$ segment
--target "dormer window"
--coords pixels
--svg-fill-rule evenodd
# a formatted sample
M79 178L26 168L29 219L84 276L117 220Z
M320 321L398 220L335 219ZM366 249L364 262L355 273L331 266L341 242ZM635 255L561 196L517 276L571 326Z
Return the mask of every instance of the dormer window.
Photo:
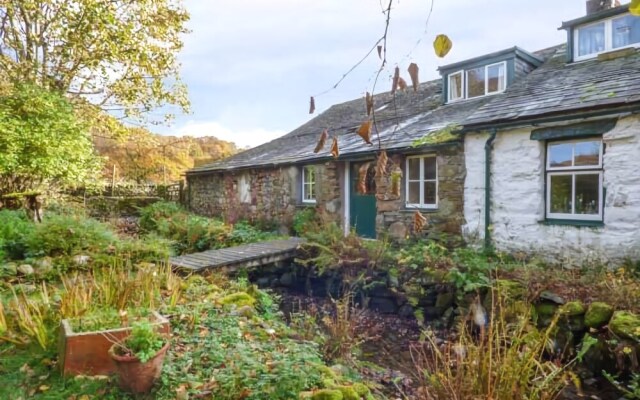
M496 63L460 71L449 74L448 97L449 102L465 99L469 99L504 92L507 83L506 66L506 61Z
M640 46L640 18L627 14L610 18L586 25L580 26L574 28L574 44L575 54L574 61L578 61L594 57L602 53L623 48Z

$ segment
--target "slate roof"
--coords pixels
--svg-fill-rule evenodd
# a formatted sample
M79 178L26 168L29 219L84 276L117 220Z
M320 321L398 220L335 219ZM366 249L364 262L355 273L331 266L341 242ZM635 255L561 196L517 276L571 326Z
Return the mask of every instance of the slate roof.
M510 122L527 120L556 115L567 115L590 110L623 106L640 101L640 52L631 50L630 54L607 60L595 58L590 60L572 63L566 63L566 46L556 48L553 56L544 64L519 81L515 82L502 94L480 108L464 121L465 128L475 125L493 125Z

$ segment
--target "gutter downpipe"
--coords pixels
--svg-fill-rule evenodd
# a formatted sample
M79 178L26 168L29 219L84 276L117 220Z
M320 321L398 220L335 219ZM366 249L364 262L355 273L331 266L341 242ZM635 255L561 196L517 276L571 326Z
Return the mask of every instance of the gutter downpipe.
M497 128L493 128L489 137L486 142L484 147L485 149L485 221L484 244L484 250L488 251L492 248L491 231L490 227L491 225L491 158L493 146L497 133Z

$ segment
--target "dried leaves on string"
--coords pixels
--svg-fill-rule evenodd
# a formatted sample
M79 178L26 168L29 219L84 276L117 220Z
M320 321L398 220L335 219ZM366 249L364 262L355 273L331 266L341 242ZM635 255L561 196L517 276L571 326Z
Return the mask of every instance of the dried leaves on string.
M392 94L396 92L398 85L400 77L400 72L399 67L396 67L395 70L392 83L392 87L391 92Z
M315 100L313 96L312 97L311 95L310 100L309 114L313 114L315 111Z
M417 92L419 84L419 68L417 64L415 63L411 63L408 68L408 70L411 80L413 86L414 92Z
M415 233L421 232L427 225L427 220L425 216L419 211L415 211L413 220L414 230Z
M439 34L436 38L433 43L435 52L437 56L441 58L446 56L452 48L452 43L448 36L443 34Z
M372 127L373 124L371 120L368 120L361 124L362 125L358 128L357 133L367 144L371 145L372 143L370 139L371 135Z
M370 163L364 163L359 169L358 174L357 193L362 194L366 194L367 192L367 176Z
M366 92L365 101L366 102L366 106L367 116L369 116L372 114L374 105L373 97L370 92Z
M401 193L400 194L401 186L402 172L398 167L398 170L394 170L391 174L391 193L393 196L400 197Z
M336 158L339 157L339 152L338 141L336 137L334 137L333 140L331 148L331 152L332 156Z
M376 168L376 176L380 178L386 177L387 173L387 169L388 157L386 153L386 151L382 150L379 154L377 159Z
M377 48L378 55L381 60L382 58L382 53L383 47L382 45L378 45Z
M398 88L403 91L406 90L406 89L408 86L405 80L401 77L400 77L398 81Z
M324 148L326 141L328 138L328 130L324 129L321 134L316 146L314 150L314 154L319 152Z

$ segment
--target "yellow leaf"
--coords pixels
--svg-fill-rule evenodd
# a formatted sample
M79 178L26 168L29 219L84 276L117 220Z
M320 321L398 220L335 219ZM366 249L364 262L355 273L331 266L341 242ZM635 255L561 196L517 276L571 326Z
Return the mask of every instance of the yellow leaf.
M90 399L89 395L84 394L82 395L77 399L80 400L90 400Z
M40 385L38 388L38 389L40 392L44 392L48 391L50 387L47 385Z
M392 87L391 92L392 94L396 92L398 85L400 77L400 72L399 67L396 67L395 70L392 83Z
M407 86L408 86L405 80L401 77L399 77L398 84L398 88L403 91L406 90Z
M310 99L310 103L309 114L313 114L315 111L315 100L313 96L311 96Z
M408 68L408 70L412 83L414 90L414 92L417 92L419 84L419 68L417 64L415 63L411 63Z
M322 132L318 142L314 150L314 153L318 153L319 152L324 148L326 141L328 137L328 130L326 129L325 128Z
M331 153L335 159L336 158L339 157L339 152L338 141L336 137L334 137L333 140L331 148Z
M366 92L365 100L366 104L367 116L370 116L373 111L374 104L373 97L369 92Z
M372 143L370 140L371 133L372 127L372 122L373 121L369 120L362 123L357 132L358 135L363 138L363 139L367 144L371 145Z
M370 164L371 163L364 163L359 169L358 174L359 172L358 179L357 192L363 195L367 194L367 176Z
M427 225L427 220L424 216L420 211L415 211L414 216L414 232L417 233L422 231Z
M629 9L630 13L635 16L640 16L640 0L632 0L630 4Z
M377 160L376 169L376 176L381 178L387 175L387 168L388 158L387 154L385 150L382 150L379 155Z
M452 47L452 43L448 36L443 34L439 34L436 38L434 42L434 48L435 52L438 57L444 57L448 54Z

